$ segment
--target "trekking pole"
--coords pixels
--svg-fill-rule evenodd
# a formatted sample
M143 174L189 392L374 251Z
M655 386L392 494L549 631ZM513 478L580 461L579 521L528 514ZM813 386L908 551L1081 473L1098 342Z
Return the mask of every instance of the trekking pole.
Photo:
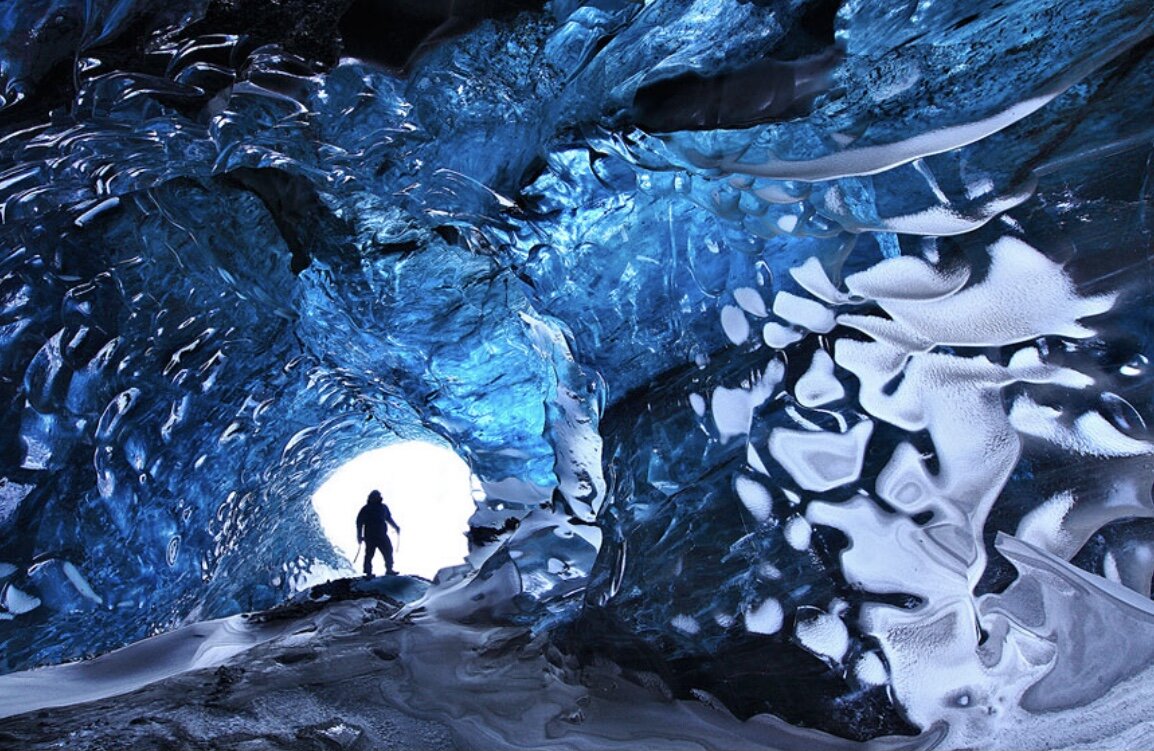
M400 552L401 546L401 534L399 529L397 532L397 544L396 551L399 555Z
M358 548L353 560L352 563L355 564L359 558L361 551L362 545L363 544L359 542L358 544Z

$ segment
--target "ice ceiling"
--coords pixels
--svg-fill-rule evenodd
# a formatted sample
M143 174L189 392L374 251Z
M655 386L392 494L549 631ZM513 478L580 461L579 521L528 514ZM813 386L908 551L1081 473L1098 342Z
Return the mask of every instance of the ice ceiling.
M1150 272L1154 59L1147 1L557 0L546 2L32 0L4 5L0 59L0 410L0 669L11 670L93 654L188 621L277 603L313 565L335 562L308 500L330 471L364 450L423 436L451 442L483 483L486 499L472 519L470 562L448 573L424 607L438 617L511 620L556 633L570 650L652 670L681 695L713 698L741 717L766 712L854 739L947 726L956 745L985 737L1003 717L1078 707L1132 678L1154 655Z

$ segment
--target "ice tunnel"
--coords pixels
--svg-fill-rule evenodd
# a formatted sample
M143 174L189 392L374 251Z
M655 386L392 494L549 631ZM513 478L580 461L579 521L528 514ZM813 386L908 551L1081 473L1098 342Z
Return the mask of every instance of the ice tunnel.
M524 0L419 3L408 0L35 0L0 9L0 673L86 658L179 626L278 604L323 573L349 565L315 515L312 498L339 466L372 449L418 440L452 448L476 480L466 545L438 576L420 608L425 617L519 625L584 664L606 660L743 721L765 715L851 741L903 737L953 748L1108 731L1076 714L1153 687L1154 472L1151 249L1154 245L1154 13L1146 1Z
M363 570L362 546L358 542L355 521L369 494L374 490L381 493L394 521L404 522L405 570L430 580L435 578L441 569L461 564L466 556L468 521L475 510L475 502L484 499L484 495L465 463L450 448L423 441L403 441L368 451L349 460L334 471L312 495L312 504L325 535L348 564L345 574ZM323 581L331 572L316 571L317 579ZM399 553L401 536L394 534ZM374 570L381 570L378 561Z

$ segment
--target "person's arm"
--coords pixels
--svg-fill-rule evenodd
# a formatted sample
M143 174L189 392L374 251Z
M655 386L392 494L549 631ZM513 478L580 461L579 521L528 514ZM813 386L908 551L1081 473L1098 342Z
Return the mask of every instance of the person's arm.
M363 534L365 523L365 508L362 508L358 514L356 519L357 537L358 544L363 543Z
M401 532L400 528L393 519L391 515L391 512L386 505L385 510L385 518L387 523L393 527L398 534Z

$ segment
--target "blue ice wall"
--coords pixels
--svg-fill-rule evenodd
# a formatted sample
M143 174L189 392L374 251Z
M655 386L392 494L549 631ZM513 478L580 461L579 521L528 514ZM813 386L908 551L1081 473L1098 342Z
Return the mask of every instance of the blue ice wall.
M525 623L573 649L658 677L677 695L715 700L743 718L763 711L855 739L949 726L955 746L988 741L1009 706L1045 713L1091 699L1055 686L1106 648L1091 631L1068 630L1079 607L1110 628L1152 623L1149 273L1151 13L1146 3L903 3L676 0L461 5L407 36L372 20L407 13L405 2L150 5L143 2L19 4L3 12L0 165L0 394L6 429L0 436L0 667L9 670L96 653L184 621L277 603L312 565L333 562L307 498L343 459L399 438L438 437L466 457L488 495L472 519L474 552L421 606L427 615ZM1104 691L1135 674L1140 661L1100 667L1085 691Z

